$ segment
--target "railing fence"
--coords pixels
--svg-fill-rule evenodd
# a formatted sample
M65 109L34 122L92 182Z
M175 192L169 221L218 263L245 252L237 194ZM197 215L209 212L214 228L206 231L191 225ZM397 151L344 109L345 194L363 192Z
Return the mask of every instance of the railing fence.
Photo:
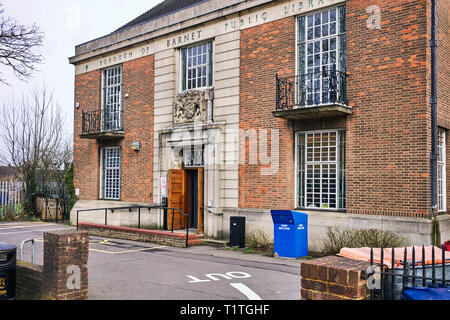
M374 267L368 275L369 278L374 277L379 277L379 284L370 289L370 300L401 300L405 289L419 287L437 287L450 285L450 253L446 252L444 248L441 249L433 247L417 247L413 246L408 248L376 249L371 249L370 254L370 264Z
M24 195L24 187L23 182L17 181L0 181L0 216L1 218L12 215L19 216L22 212L22 206Z

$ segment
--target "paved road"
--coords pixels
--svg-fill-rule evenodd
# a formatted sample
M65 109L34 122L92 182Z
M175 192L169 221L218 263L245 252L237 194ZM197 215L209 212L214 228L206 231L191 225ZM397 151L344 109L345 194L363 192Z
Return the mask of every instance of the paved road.
M186 249L173 248L138 242L90 237L89 274L89 298L95 300L259 300L300 300L299 261L282 260L256 255L248 255L228 250L204 246L197 246ZM36 263L41 265L43 259L42 240L44 232L71 229L69 226L53 224L31 223L0 223L0 242L6 242L20 246L21 241L31 238L36 239ZM24 260L30 260L32 254L28 244L24 251Z

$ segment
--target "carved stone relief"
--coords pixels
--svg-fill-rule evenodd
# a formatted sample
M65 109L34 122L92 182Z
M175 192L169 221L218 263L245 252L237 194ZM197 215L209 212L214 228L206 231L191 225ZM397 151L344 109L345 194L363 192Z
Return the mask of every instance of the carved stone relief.
M207 104L206 95L205 91L195 90L179 93L176 97L174 105L174 124L185 124L197 122L206 122L207 116Z

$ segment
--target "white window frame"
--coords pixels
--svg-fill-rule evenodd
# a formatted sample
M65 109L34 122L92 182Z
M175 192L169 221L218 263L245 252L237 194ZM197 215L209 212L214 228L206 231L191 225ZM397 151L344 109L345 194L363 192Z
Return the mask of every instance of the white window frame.
M319 130L296 132L295 135L295 204L296 208L305 210L336 211L346 211L346 205L344 208L340 208L340 203L341 199L340 196L341 192L340 187L341 187L340 182L341 160L340 156L341 142L340 136L346 131L342 129L334 129L332 130ZM307 140L307 136L314 134L322 134L324 133L336 133L336 161L332 161L336 166L336 208L314 207L315 208L304 206L306 207L300 206L299 181L300 183L299 169L299 150L300 146L299 144L300 140L299 139L300 135L305 135L305 143ZM307 174L305 171L303 185L304 192L305 206L307 203ZM306 170L307 161L305 153L305 166L304 170ZM317 161L316 164L321 164L326 162ZM327 160L326 164L331 164L331 162ZM305 144L305 150L302 152L306 151L307 146ZM320 197L322 194L322 189L320 192ZM315 162L311 162L310 165L314 163ZM322 178L322 172L321 174L321 180ZM345 195L346 200L347 195Z
M211 40L205 42L197 43L180 49L180 92L184 92L194 90L203 90L212 87L213 83L213 72L214 74L213 65L214 56L213 51L213 41ZM206 86L201 86L189 88L189 76L189 69L193 70L199 67L199 66L206 67ZM203 63L199 65L189 67L189 57L188 55L189 49L197 48L201 46L206 46L206 64ZM186 59L184 62L183 55L183 51L186 50Z
M105 200L121 200L121 194L122 188L121 190L122 176L122 147L106 147L100 149L100 199ZM119 175L118 182L119 188L118 193L118 197L107 197L106 182L105 180L106 178L105 174L106 170L119 170ZM106 157L105 152L108 150L119 150L119 155L120 157L119 162L119 166L117 167L106 168L105 165Z
M296 16L296 69L296 76L306 76L308 73L308 43L313 43L319 40L321 44L320 55L320 64L319 68L321 73L323 63L322 65L323 45L323 40L334 38L336 38L336 70L345 73L346 65L342 66L339 54L342 49L340 40L341 36L346 38L347 32L341 32L340 7L347 7L343 5L328 7L314 12ZM321 37L313 40L308 40L308 17L331 11L331 10L336 9L336 34L331 36L329 34L326 36L321 35ZM301 46L299 35L300 35L299 22L301 18L305 18L305 33L304 35L305 39L302 43L305 45L304 54L304 70L300 70L300 44ZM312 81L313 86L315 81L320 81L320 92L319 90L321 104L311 104L314 105L328 104L322 101L323 87L323 79L321 75L319 80L319 78ZM295 96L296 100L296 104L300 104L300 91ZM300 80L296 79L296 91L300 90ZM330 56L328 58L328 67L331 67ZM309 82L305 79L305 86ZM306 96L306 101L308 101L308 93ZM314 100L314 91L313 89L312 94ZM346 20L344 24L348 24ZM345 50L344 54L347 54ZM313 67L315 70L317 67ZM338 83L338 89L340 86ZM306 105L312 105L307 103ZM345 57L345 62L347 58ZM338 76L338 81L340 80Z
M439 128L438 131L438 159L437 164L438 168L437 172L438 174L437 179L438 212L446 212L447 210L446 182L446 130Z
M123 120L122 116L123 108L123 69L122 65L117 65L112 67L106 68L102 70L102 85L101 106L101 115L102 131L106 131L107 125L105 117L107 108L108 94L108 89L112 89L119 88L119 94L116 101L113 103L118 106L118 110L114 111L117 117L117 124L107 131L116 131L123 129ZM114 70L120 70L120 76L119 74L120 84L108 85L107 82L107 73Z

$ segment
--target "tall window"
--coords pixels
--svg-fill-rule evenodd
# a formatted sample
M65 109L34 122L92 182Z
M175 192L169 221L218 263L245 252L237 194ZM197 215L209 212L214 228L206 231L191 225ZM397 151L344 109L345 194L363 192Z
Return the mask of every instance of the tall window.
M212 42L202 44L193 46L182 49L182 91L205 88L212 86Z
M297 139L298 143L297 150L298 176L298 206L302 208L329 209L337 210L346 208L345 162L345 131L320 131L315 132L308 132L298 133Z
M438 193L437 191L438 199L438 208L440 212L446 212L446 141L445 130L439 128L438 133L438 172L437 181Z
M117 131L122 130L122 66L117 66L103 70L103 104L102 117L103 129L106 131Z
M101 173L102 171L101 187L102 191L101 198L107 200L120 200L121 196L121 147L113 147L111 148L105 148L101 149L102 168Z
M345 94L346 47L346 6L335 8L298 18L298 85L300 105L315 105L325 103L332 101L344 101L339 95Z

